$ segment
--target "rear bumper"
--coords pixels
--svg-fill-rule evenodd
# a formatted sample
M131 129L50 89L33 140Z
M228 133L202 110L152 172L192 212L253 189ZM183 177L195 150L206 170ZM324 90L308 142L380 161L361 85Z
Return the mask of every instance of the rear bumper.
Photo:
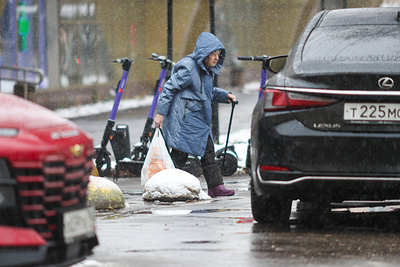
M295 120L287 121L268 128L268 125L264 118L259 128L257 145L259 149L258 164L278 166L283 166L295 171L306 173L327 173L348 174L352 176L358 173L366 176L378 174L391 175L400 175L400 159L397 155L400 147L400 133L358 133L346 132L324 131L313 130L306 127Z
M279 196L286 199L315 200L327 200L333 202L340 202L346 200L373 200L400 199L400 160L398 153L400 146L400 133L359 133L328 130L323 131L307 128L296 120L293 115L287 112L266 115L259 112L253 116L252 132L251 147L251 173L254 189L256 195ZM261 165L286 168L290 171L268 171L260 170Z
M263 195L280 196L285 198L300 199L304 201L310 200L327 200L331 202L340 202L346 200L375 200L400 199L400 176L386 176L382 175L372 176L368 176L356 175L354 176L318 174L320 175L306 175L298 173L286 172L281 172L261 171L258 166L253 183L255 187L255 191L257 195Z

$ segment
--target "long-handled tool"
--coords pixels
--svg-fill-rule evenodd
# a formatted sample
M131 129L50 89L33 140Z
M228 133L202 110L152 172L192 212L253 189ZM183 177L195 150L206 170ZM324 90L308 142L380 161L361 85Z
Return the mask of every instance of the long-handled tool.
M225 176L229 176L235 173L237 169L238 165L237 155L236 154L232 148L228 148L229 137L232 123L233 116L235 105L237 105L239 101L232 101L231 104L232 105L230 117L227 134L225 146L223 150L221 148L220 150L216 152L217 163L219 164L221 170L221 174Z

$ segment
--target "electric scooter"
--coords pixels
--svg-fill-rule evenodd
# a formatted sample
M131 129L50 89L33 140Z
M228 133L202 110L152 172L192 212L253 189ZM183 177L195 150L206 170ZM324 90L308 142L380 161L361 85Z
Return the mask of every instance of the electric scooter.
M111 165L110 152L106 148L108 141L110 141L114 151L116 158L126 153L127 148L129 153L129 147L115 140L121 140L121 138L114 138L124 134L123 129L118 129L117 125L117 131L113 130L115 123L115 119L120 101L124 90L129 73L133 60L126 58L121 58L112 62L114 63L121 63L123 71L121 79L118 83L115 100L114 101L113 107L108 120L103 136L100 147L95 148L95 163L98 170L100 176L105 176L109 173L111 169Z
M258 97L258 100L262 97L263 93L263 88L265 84L267 79L268 69L268 61L269 57L266 55L262 55L264 56L240 56L237 58L238 60L249 61L261 61L262 63L262 67L260 81L260 85ZM251 160L250 153L251 147L250 138L248 141L248 145L246 159L246 167L249 168L251 167Z
M115 130L110 131L107 127L105 132L109 131L104 136L100 150L106 145L108 140L110 140L116 161L114 176L114 180L118 179L120 172L123 171L128 172L135 176L140 176L141 170L148 151L148 144L152 139L153 134L156 129L152 127L155 111L158 103L158 99L167 76L167 74L171 69L173 62L164 56L160 56L154 53L153 53L151 58L147 58L150 60L159 61L161 66L160 74L154 89L154 95L153 99L141 138L139 143L135 144L132 151L130 151L131 145L130 146L129 129L128 125L122 124L117 125ZM103 152L96 158L101 158L96 162L100 177L101 176L106 176L109 172L111 168L109 157L110 153L108 152ZM119 84L123 83L121 78ZM116 98L117 101L118 94Z

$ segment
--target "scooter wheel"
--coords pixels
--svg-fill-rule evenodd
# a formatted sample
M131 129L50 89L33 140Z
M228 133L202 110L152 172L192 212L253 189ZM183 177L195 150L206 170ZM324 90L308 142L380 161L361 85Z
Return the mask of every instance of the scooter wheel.
M96 157L96 166L98 170L99 174L99 176L103 177L107 176L111 169L111 160L109 156L110 155L105 154L99 157Z
M227 154L221 153L218 157L219 160L217 162L220 167L221 171L221 174L224 176L230 176L234 174L237 170L238 166L238 162L236 157L230 153L225 153ZM225 161L223 165L222 167L222 165L224 157L225 155Z

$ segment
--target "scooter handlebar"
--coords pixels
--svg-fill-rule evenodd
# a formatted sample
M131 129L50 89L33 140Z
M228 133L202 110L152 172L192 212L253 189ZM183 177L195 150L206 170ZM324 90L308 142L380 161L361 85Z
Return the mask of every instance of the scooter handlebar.
M152 57L147 59L149 60L160 61L169 63L170 64L174 64L172 65L176 64L173 62L169 59L168 59L164 56L157 55L156 53L152 53Z
M266 55L262 55L264 56L238 56L237 58L238 60L249 61L263 61L269 58L268 57L267 55Z
M126 57L124 58L119 58L111 62L114 63L125 63L123 62L128 61L133 62L133 60Z

